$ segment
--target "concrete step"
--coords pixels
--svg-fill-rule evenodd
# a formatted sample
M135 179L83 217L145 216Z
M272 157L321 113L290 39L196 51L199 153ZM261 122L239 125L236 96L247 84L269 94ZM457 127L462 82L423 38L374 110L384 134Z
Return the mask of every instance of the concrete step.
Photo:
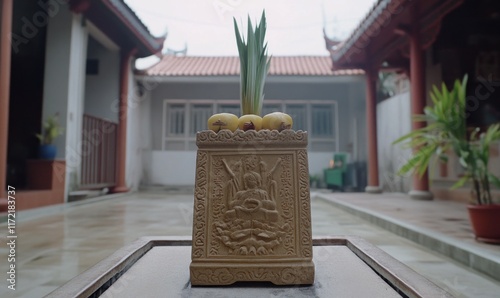
M483 244L478 244L468 243L440 232L415 225L380 212L374 208L369 209L365 206L361 207L346 200L337 199L331 194L323 194L319 193L315 196L332 204L336 207L396 234L452 259L468 267L487 275L496 280L500 281L500 246L496 245L488 245L490 249L485 249Z

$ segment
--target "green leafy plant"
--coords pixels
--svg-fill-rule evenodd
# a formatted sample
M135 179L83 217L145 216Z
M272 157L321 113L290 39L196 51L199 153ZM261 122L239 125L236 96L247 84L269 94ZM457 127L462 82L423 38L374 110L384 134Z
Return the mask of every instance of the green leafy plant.
M264 96L263 92L265 81L270 65L271 58L267 56L267 43L265 43L266 24L265 11L263 11L261 18L260 23L255 25L255 30L248 15L248 25L246 41L239 29L235 18L233 18L236 37L240 61L240 85L241 107L242 115L250 114L261 115L262 103Z
M63 133L64 129L59 125L58 118L58 113L56 113L56 114L48 118L44 121L41 134L36 134L36 137L40 140L41 144L45 145L48 144L52 144L54 139Z
M427 121L427 126L413 131L397 139L394 143L406 141L408 146L416 149L409 161L400 168L399 173L404 174L412 170L422 176L427 169L433 155L437 155L440 160L447 161L447 152L451 151L455 153L464 169L464 176L452 186L452 190L462 186L471 181L474 203L478 205L492 204L491 185L500 186L500 180L488 170L490 143L500 140L500 124L491 125L483 134L478 127L473 129L469 135L466 123L466 94L467 74L462 81L456 80L452 89L448 90L444 82L440 90L437 86L433 86L430 95L434 105L426 107L423 115L414 115L414 121L419 122Z

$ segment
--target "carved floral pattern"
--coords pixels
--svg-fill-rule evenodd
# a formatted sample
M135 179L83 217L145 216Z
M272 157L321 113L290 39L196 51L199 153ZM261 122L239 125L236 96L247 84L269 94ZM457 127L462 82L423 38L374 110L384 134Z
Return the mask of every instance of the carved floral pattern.
M258 131L252 130L245 131L239 130L232 132L228 130L223 130L216 133L210 130L206 130L197 133L196 143L199 149L207 147L220 146L220 144L242 146L251 144L252 145L280 146L285 147L307 144L307 133L302 131L284 130L280 132L276 130L262 130Z
M208 179L207 170L208 154L202 151L198 151L197 156L196 184L195 193L194 210L193 233L192 258L200 258L205 256L205 229L206 231L207 193L208 186L207 179Z
M305 150L298 150L298 171L299 175L298 179L299 191L298 189L299 195L300 213L300 224L302 256L307 257L312 257L312 232L311 219L309 183L307 151Z
M195 270L191 270L191 283L194 285L205 285L209 284L218 285L228 285L238 281L270 281L277 285L302 284L311 284L314 280L314 268L311 264L310 266L279 266L271 268L253 267L247 267L243 266L239 268L230 267L226 268L206 268Z

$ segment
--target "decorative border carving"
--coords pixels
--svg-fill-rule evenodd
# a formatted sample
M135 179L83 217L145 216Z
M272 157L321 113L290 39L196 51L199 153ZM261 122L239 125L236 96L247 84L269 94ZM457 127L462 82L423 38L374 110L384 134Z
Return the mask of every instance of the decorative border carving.
M261 281L259 282L269 281L277 285L291 285L312 284L314 281L314 265L311 263L307 265L290 264L290 265L268 267L260 266L238 266L238 268L232 267L215 267L191 268L191 285L229 285L239 281Z
M300 235L300 243L302 250L302 257L312 258L312 228L311 221L310 198L309 186L308 163L307 150L298 150L297 155L298 161L298 182L299 186L298 188L299 196L298 205L299 203L300 217L299 227Z
M208 153L203 151L198 151L197 156L196 182L194 202L193 223L193 232L192 255L192 259L198 259L206 256L206 251L205 234L207 222L206 212L208 208L207 204L208 182L207 184L208 176Z
M206 130L197 133L196 138L196 143L199 149L204 148L223 146L233 146L237 148L244 146L264 145L267 147L306 147L308 140L307 132L302 131L286 130L279 132L276 130L262 130L258 131L252 130L245 131L237 130L234 133L228 130L223 130L217 133L210 130Z

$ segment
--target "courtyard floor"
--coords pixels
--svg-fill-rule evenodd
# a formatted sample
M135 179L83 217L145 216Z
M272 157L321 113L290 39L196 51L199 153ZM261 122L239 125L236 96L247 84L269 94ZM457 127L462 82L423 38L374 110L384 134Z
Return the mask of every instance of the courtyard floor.
M193 195L188 193L140 192L121 195L107 196L63 205L18 212L16 227L18 236L16 246L16 291L7 290L6 278L0 280L0 297L42 297L108 256L118 249L143 236L191 236ZM444 201L418 202L412 201L401 195L388 194L366 197L366 194L312 192L312 205L313 236L352 235L364 238L457 297L500 297L500 282L432 250L395 234L370 222L368 217L353 214L364 210L377 211L380 217L416 226L422 231L437 235L447 234L451 241L463 242L472 250L477 250L494 260L500 257L500 246L476 243L467 229L462 205ZM0 246L1 271L6 276L8 252L7 245ZM7 240L7 226L4 222L0 227L0 235ZM350 204L358 208L355 213L348 210ZM442 210L449 210L446 217L442 214Z

